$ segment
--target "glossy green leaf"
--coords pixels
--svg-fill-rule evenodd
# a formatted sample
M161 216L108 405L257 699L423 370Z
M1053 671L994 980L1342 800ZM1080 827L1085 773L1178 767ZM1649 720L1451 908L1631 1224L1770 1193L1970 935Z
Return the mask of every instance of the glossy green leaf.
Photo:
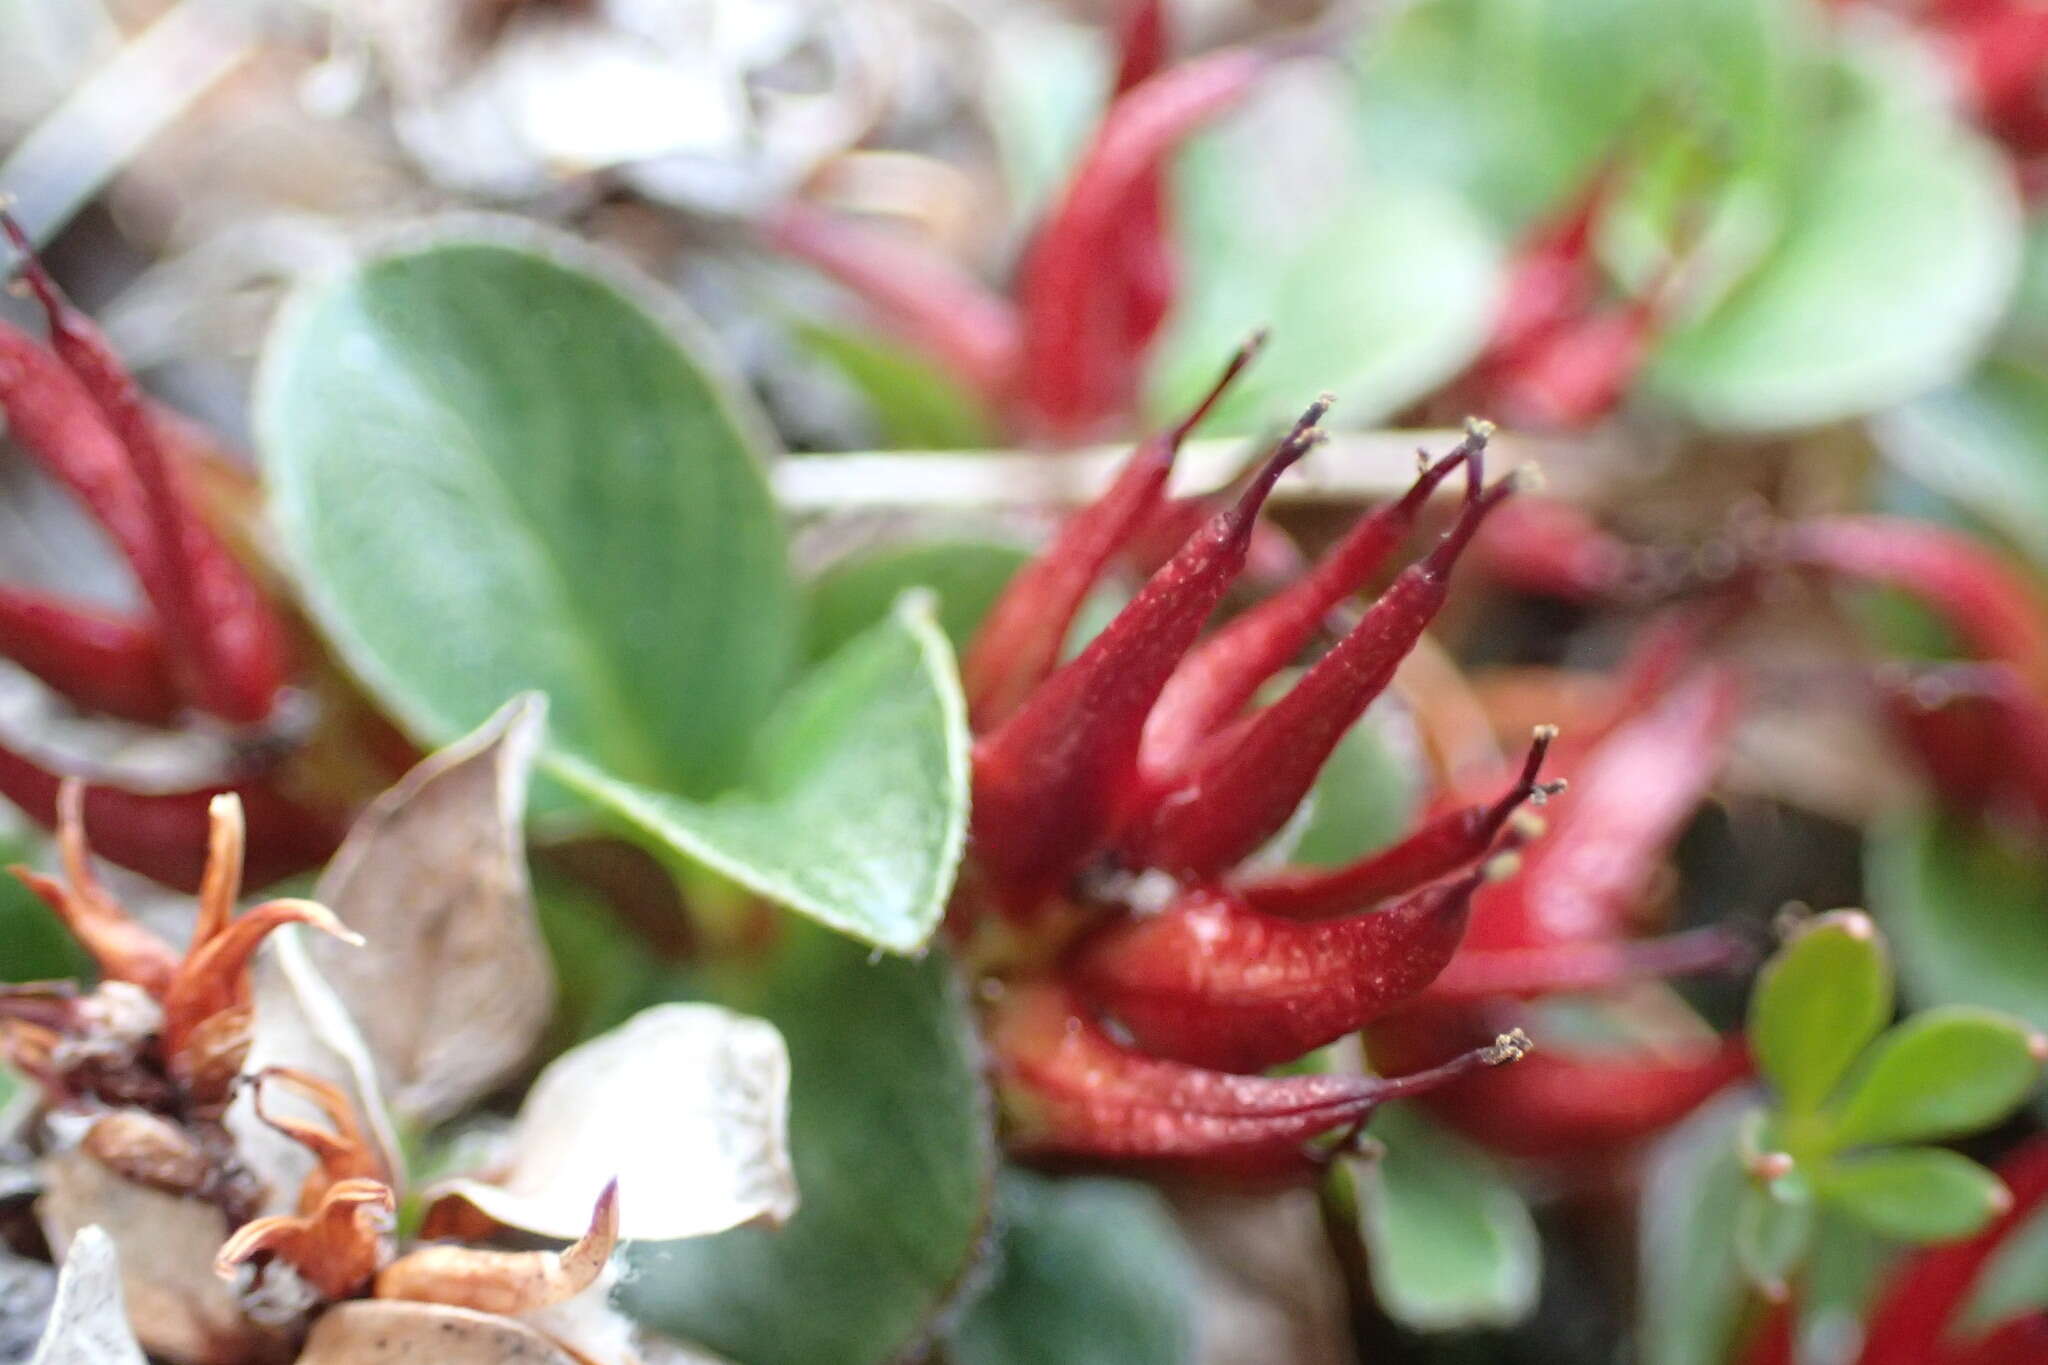
M719 1002L779 1026L793 1066L789 1135L802 1203L794 1219L778 1232L748 1227L702 1239L631 1248L623 1301L632 1315L663 1331L750 1365L868 1365L911 1355L968 1281L989 1229L996 1156L973 1025L944 952L918 960L874 959L856 944L788 917L781 943L766 962L710 992Z
M937 599L937 622L957 653L964 653L975 629L1013 575L1028 561L1030 552L1015 544L986 540L946 540L881 546L851 554L831 564L808 584L804 640L806 656L815 659L827 656L857 634L885 618L903 591L928 587Z
M1879 419L1874 430L1888 459L1920 482L1950 499L2008 537L2040 566L2048 568L2048 431L2048 368L2014 354L1990 358L1965 382L1907 404Z
M1392 1318L1415 1331L1437 1331L1510 1326L1524 1319L1535 1307L1541 1267L1539 1242L1530 1209L1504 1171L1483 1153L1437 1127L1408 1105L1387 1105L1375 1115L1370 1134L1387 1149L1380 1159L1350 1163L1375 1299Z
M1954 1152L1932 1147L1899 1149L1848 1158L1831 1164L1820 1179L1820 1195L1831 1205L1885 1235L1907 1241L1944 1241L1969 1236L1987 1224L2008 1199L2004 1186L1990 1171Z
M614 811L650 837L750 889L866 942L901 953L920 949L940 922L964 846L968 795L967 730L952 652L930 616L929 601L914 597L813 670L783 701L762 729L740 786L706 802L630 783L568 754L546 759L550 771L575 790Z
M534 687L549 693L552 743L617 779L703 796L736 778L754 732L780 691L796 648L796 603L777 514L761 468L762 425L707 353L680 306L649 284L629 285L570 245L507 228L505 241L451 238L389 253L322 281L301 297L269 340L259 379L255 415L278 527L314 616L347 665L422 742L442 743L472 729L514 693Z
M1783 1108L1795 1114L1816 1109L1890 1017L1893 999L1891 972L1883 944L1868 917L1857 910L1831 913L1814 921L1775 954L1761 971L1750 1003L1749 1040L1761 1071L1777 1090Z
M2001 1239L2000 1245L1978 1276L1951 1330L1966 1337L2026 1313L2048 1310L2048 1206L2042 1206Z
M994 444L995 436L988 417L973 394L923 356L885 338L807 322L796 333L809 348L832 364L865 400L885 446L912 449L951 449L976 448Z
M1923 812L1881 823L1867 836L1866 879L1870 901L1892 945L1908 1000L1921 1004L1972 1004L2005 1012L2048 1032L2048 934L2043 933L2043 906L2048 906L2048 860L2003 842L1988 830L1958 818Z
M1919 1013L1891 1029L1872 1047L1831 1114L1830 1138L1837 1146L1939 1140L1995 1125L2020 1104L2041 1076L2040 1036L2012 1017L1969 1006L1941 1006Z
M1812 1244L1815 1228L1815 1214L1812 1192L1798 1174L1776 1180L1767 1187L1751 1183L1739 1195L1735 1227L1735 1251L1746 1277L1771 1297L1781 1298Z
M1741 1317L1746 1291L1734 1251L1736 1214L1749 1183L1739 1160L1735 1132L1752 1101L1733 1095L1708 1105L1662 1138L1652 1151L1642 1192L1639 1249L1641 1292L1636 1326L1642 1365L1726 1365Z
M1711 426L1745 429L1783 429L1837 420L1895 404L1960 377L1991 337L2016 279L2020 254L2020 217L2005 160L1983 140L1938 114L1869 107L1850 113L1793 180L1782 232L1765 259L1703 318L1673 334L1659 350L1650 377L1657 391Z
M1147 1186L1128 1181L1096 1178L1054 1179L1011 1167L999 1181L998 1236L993 1278L948 1336L946 1358L956 1365L1181 1365L1193 1361L1198 1283L1195 1263L1164 1201Z
M1453 196L1421 185L1383 193L1359 188L1368 177L1345 178L1350 115L1346 92L1304 67L1185 150L1177 167L1176 194L1183 259L1182 294L1154 361L1151 388L1155 411L1180 412L1213 382L1218 360L1260 326L1272 330L1267 348L1220 405L1214 423L1221 430L1254 431L1293 417L1322 390L1338 396L1332 420L1341 426L1368 426L1452 376L1475 352L1491 319L1498 284L1495 247L1469 210Z

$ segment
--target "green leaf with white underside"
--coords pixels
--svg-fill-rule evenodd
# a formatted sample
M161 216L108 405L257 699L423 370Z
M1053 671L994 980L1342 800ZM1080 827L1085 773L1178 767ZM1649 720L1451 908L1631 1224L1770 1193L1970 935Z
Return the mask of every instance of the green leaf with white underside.
M584 249L522 228L467 233L394 251L313 285L268 340L257 389L256 421L277 524L315 618L348 666L422 742L443 743L475 727L511 695L532 688L549 693L553 745L617 779L704 796L731 782L787 675L796 647L796 600L778 517L762 471L763 426L712 360L680 306L651 284L630 284Z
M1029 552L1020 546L993 540L959 539L885 545L851 553L827 567L807 584L804 643L806 658L821 658L886 616L899 595L912 588L929 588L937 599L937 621L957 653L964 653L977 626L1011 578L1028 561Z
M1783 1298L1787 1285L1810 1249L1815 1229L1814 1207L1811 1193L1800 1175L1791 1175L1774 1182L1768 1187L1751 1183L1740 1193L1735 1226L1735 1251L1746 1277L1772 1298Z
M1890 1016L1894 991L1883 944L1867 916L1854 910L1826 915L1807 926L1763 967L1751 1000L1749 1034L1761 1071L1776 1089L1785 1109L1796 1114L1817 1108Z
M999 1237L994 1277L948 1336L946 1358L955 1365L1184 1365L1194 1359L1194 1323L1198 1314L1196 1265L1164 1201L1145 1184L1105 1178L1059 1179L1013 1168L1005 1171L999 1184Z
M2019 1105L2039 1079L2042 1067L2039 1035L2012 1017L1970 1006L1941 1006L1919 1013L1890 1030L1872 1046L1830 1116L1829 1138L1838 1147L1946 1139L1993 1126Z
M1503 1170L1486 1155L1435 1126L1410 1106L1395 1104L1376 1113L1370 1134L1387 1148L1381 1159L1350 1163L1375 1299L1392 1318L1414 1331L1440 1331L1512 1326L1534 1309L1540 1274L1540 1246L1530 1209Z
M791 1065L789 1140L802 1202L794 1218L779 1231L745 1228L691 1241L631 1247L623 1303L642 1322L748 1365L875 1365L912 1355L962 1289L987 1238L995 1172L994 1145L972 1022L945 954L936 950L920 961L872 957L860 946L788 917L774 953L745 974L705 983L718 1003L776 1024L785 1038Z
M624 817L649 837L759 893L845 933L897 953L920 949L940 922L964 845L968 796L968 736L952 653L924 598L913 597L816 668L785 698L763 728L740 786L705 802L627 782L571 755L551 756L546 765L562 782Z
M1753 1102L1746 1096L1732 1095L1708 1105L1658 1141L1648 1163L1639 1219L1641 1295L1636 1326L1643 1365L1726 1365L1742 1314L1745 1290L1734 1252L1736 1212L1748 1183L1739 1158L1735 1130Z
M1982 1229L2008 1200L2004 1187L1992 1172L1958 1154L1941 1148L1915 1147L1854 1157L1830 1164L1820 1179L1820 1194L1829 1204L1886 1236L1914 1242L1946 1241L1969 1236Z

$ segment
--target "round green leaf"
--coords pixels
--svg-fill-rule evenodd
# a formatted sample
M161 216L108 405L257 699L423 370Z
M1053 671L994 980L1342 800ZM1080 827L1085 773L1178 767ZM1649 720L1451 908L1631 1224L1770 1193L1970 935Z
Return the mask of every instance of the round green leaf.
M1014 574L1028 561L1030 552L1014 544L981 540L949 540L884 546L851 554L831 564L808 584L804 640L806 656L821 659L886 616L903 591L927 587L936 595L938 623L956 652L964 652L980 622Z
M1850 115L1793 181L1781 236L1768 256L1709 315L1675 333L1659 350L1650 379L1658 391L1710 425L1742 429L1783 429L1837 420L1895 404L1957 378L1972 363L1999 321L2018 274L2021 218L2005 160L1980 138L1938 115L1870 107Z
M1812 1243L1815 1226L1812 1192L1797 1174L1771 1182L1768 1187L1750 1184L1741 1193L1736 1215L1735 1240L1736 1255L1746 1277L1772 1298L1783 1298L1792 1275L1797 1271Z
M660 290L593 266L584 250L548 239L544 248L469 236L393 251L314 285L270 337L258 382L255 417L278 526L314 615L346 663L421 741L442 743L470 730L519 690L548 692L553 743L620 778L702 796L732 781L787 674L796 643L796 603L779 522L762 470L763 426L705 352L694 326Z
M704 801L624 781L574 756L557 753L544 762L568 786L613 810L653 839L766 897L879 947L905 953L921 949L942 918L966 840L969 740L953 655L930 615L929 598L918 594L812 671L781 703L758 735L739 787Z
M992 1129L971 1020L945 954L933 951L921 960L873 959L860 946L791 917L773 956L744 976L720 982L714 999L777 1025L787 1042L792 1069L789 1134L802 1205L781 1230L743 1228L704 1239L632 1246L622 1302L642 1322L750 1365L863 1365L911 1356L960 1291L987 1236L995 1172Z
M1422 777L1387 709L1375 706L1343 736L1319 774L1310 796L1308 819L1287 859L1290 863L1314 866L1338 866L1392 842L1406 831L1422 800Z
M1891 973L1883 945L1868 917L1857 910L1822 915L1777 952L1761 971L1750 1003L1749 1040L1761 1071L1777 1090L1783 1109L1796 1114L1816 1109L1891 1015L1893 993Z
M865 400L886 447L917 449L958 449L983 447L994 443L994 432L976 397L923 355L889 339L807 322L796 329L797 338L834 366Z
M1643 1188L1639 1225L1641 1286L1636 1335L1643 1365L1726 1365L1747 1296L1735 1254L1735 1222L1748 1181L1738 1155L1736 1132L1753 1100L1737 1094L1709 1104L1663 1137L1652 1151Z
M1916 1015L1887 1032L1871 1049L1830 1117L1830 1140L1839 1147L1944 1139L1996 1124L2021 1103L2040 1076L2042 1061L2035 1051L2039 1036L2018 1020L1971 1006L1940 1006Z
M1448 379L1474 355L1490 323L1498 285L1496 247L1474 216L1454 195L1422 185L1367 191L1345 169L1350 116L1346 92L1303 71L1271 86L1265 98L1189 145L1176 166L1176 203L1183 262L1182 294L1154 359L1150 387L1156 411L1180 413L1213 383L1219 361L1258 327L1271 329L1267 348L1218 406L1215 429L1251 432L1294 417L1320 391L1336 393L1334 420L1345 426L1369 425Z
M1116 1179L1052 1179L1011 1167L999 1181L999 1240L993 1279L949 1335L945 1357L956 1365L1182 1365L1193 1360L1198 1269L1164 1201L1147 1186Z
M1820 1196L1834 1207L1890 1237L1916 1242L1943 1241L1969 1236L1981 1229L2009 1200L2005 1188L1993 1173L1956 1153L1937 1148L1908 1148L1847 1158L1829 1165L1820 1181Z
M1916 400L1879 419L1874 430L1887 457L1921 483L1959 504L2011 539L2041 567L2048 569L2048 422L2048 367L2015 354L1991 358L1966 382Z
M1534 1309L1540 1276L1540 1244L1529 1208L1504 1171L1483 1153L1445 1133L1407 1105L1396 1104L1377 1112L1370 1132L1386 1149L1378 1160L1351 1163L1374 1294L1381 1307L1398 1322L1419 1332L1514 1326Z
M1866 879L1871 899L1896 953L1900 975L1910 1000L1924 1004L1971 1004L2002 1011L2048 1032L2048 933L2043 932L2043 906L2048 906L2048 863L2038 854L2007 845L1982 827L1959 819L1923 812L1887 822L1874 828L1866 844Z

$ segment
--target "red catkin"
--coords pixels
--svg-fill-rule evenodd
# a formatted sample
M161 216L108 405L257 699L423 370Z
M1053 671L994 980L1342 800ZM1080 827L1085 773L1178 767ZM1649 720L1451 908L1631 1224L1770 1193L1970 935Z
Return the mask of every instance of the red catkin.
M1311 447L1325 404L1318 403L1278 446L1234 505L1218 515L1169 562L1079 656L1054 672L1010 718L975 744L972 836L976 857L1000 882L1018 909L1070 877L1086 854L1098 847L1134 776L1142 725L1169 673L1194 640L1243 563L1255 518L1278 476Z
M1188 762L1208 737L1243 711L1261 684L1295 659L1325 625L1333 608L1365 585L1414 525L1421 508L1445 478L1467 459L1478 461L1484 450L1490 429L1475 423L1467 439L1446 456L1425 468L1405 495L1365 516L1298 583L1247 611L1197 646L1174 673L1147 723L1141 761L1149 774L1169 774Z
M1469 500L1452 528L1427 555L1404 571L1352 629L1281 698L1240 729L1227 733L1172 780L1142 795L1120 839L1131 865L1160 868L1189 879L1206 879L1239 862L1282 827L1308 791L1331 750L1392 678L1393 672L1444 603L1455 562L1489 512L1512 493L1521 480L1512 476Z

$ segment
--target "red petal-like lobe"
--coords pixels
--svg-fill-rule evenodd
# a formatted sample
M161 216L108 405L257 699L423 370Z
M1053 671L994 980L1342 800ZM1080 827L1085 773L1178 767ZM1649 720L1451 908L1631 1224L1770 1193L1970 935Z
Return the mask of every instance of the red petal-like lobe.
M0 585L0 655L12 660L78 707L145 724L162 725L176 717L183 704L172 679L161 632L152 624L45 594Z
M1078 657L1056 670L1016 713L975 745L972 836L975 855L1018 910L1067 879L1102 841L1132 782L1143 722L1171 670L1193 641L1242 565L1256 515L1279 475L1312 445L1323 405L1317 404L1266 462L1234 506L1217 516L1168 563Z

